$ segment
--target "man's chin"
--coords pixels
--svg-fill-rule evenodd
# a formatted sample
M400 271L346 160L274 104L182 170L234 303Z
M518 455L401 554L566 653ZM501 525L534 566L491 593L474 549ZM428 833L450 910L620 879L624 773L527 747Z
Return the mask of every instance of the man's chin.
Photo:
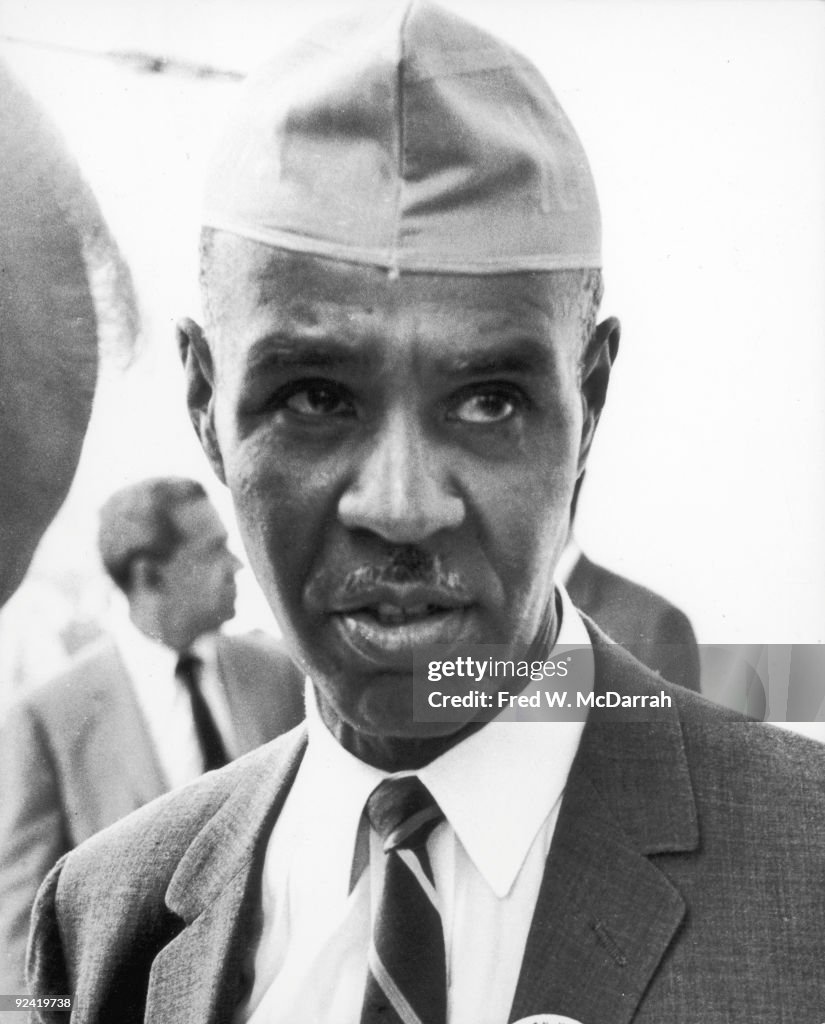
M337 719L327 726L341 745L359 759L389 772L418 769L440 756L479 726L474 722L456 723L436 723L394 719L386 716L380 719L371 713L367 718L353 716L347 721Z

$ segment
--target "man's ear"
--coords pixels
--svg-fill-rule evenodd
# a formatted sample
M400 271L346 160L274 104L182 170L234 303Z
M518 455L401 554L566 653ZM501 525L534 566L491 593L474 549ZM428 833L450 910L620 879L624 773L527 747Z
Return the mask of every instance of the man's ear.
M186 397L190 418L205 453L217 477L225 484L224 467L214 423L214 366L208 343L199 325L189 318L183 318L178 323L176 329L178 347L184 370L186 382Z
M605 400L612 366L617 356L620 337L620 322L614 317L609 317L596 326L582 356L580 386L583 411L583 422L579 461L579 472L583 471Z
M153 558L141 554L132 559L130 567L130 591L144 590L159 590L163 583L163 575L159 563Z

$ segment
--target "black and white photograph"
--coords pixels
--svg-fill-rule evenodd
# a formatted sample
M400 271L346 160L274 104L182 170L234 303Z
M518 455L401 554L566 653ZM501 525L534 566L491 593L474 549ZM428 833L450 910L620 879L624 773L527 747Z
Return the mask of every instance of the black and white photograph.
M78 0L0 0L0 1021L110 1024L823 1024L825 1014L825 6L817 0Z

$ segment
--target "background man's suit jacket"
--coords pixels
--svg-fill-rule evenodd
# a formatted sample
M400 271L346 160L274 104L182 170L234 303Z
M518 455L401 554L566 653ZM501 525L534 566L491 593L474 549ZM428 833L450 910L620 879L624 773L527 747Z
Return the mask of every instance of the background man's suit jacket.
M722 710L680 687L664 684L591 626L598 691L651 694L666 690L674 702L656 721L621 722L603 712L591 713L567 784L509 1021L550 1012L589 1024L820 1024L825 1001L825 747ZM229 1020L241 994L243 962L260 896L260 872L267 838L295 776L306 742L302 728L137 813L73 852L53 870L37 898L30 963L31 991L75 994L74 1024L149 1021L156 1024L215 1024ZM44 1011L37 1019L58 1021Z
M700 688L700 661L696 638L690 622L685 614L657 593L593 562L582 554L576 562L565 585L574 604L594 620L607 635L620 644L646 666L659 673L666 679L698 692Z
M94 645L60 677L37 689L11 712L0 736L0 993L24 992L24 964L30 912L38 886L60 856L96 832L164 793L168 787L124 666L112 640ZM216 647L218 670L224 683L237 740L244 753L293 728L304 716L302 676L289 657L262 633L245 636L219 636Z

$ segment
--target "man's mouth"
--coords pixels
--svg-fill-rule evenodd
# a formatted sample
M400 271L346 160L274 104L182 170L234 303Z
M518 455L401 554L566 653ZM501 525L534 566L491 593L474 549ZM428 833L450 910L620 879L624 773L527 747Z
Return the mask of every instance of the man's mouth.
M415 649L432 644L451 644L460 638L465 629L472 605L462 594L444 593L435 588L430 592L425 588L415 586L405 587L392 587L372 588L372 592L359 595L348 595L347 600L333 610L332 618L348 646L371 661L383 663L400 657L408 660Z
M436 604L425 603L415 604L406 607L388 602L382 602L373 607L365 607L360 611L365 615L372 616L376 622L382 625L398 625L421 620L428 616L451 610Z

